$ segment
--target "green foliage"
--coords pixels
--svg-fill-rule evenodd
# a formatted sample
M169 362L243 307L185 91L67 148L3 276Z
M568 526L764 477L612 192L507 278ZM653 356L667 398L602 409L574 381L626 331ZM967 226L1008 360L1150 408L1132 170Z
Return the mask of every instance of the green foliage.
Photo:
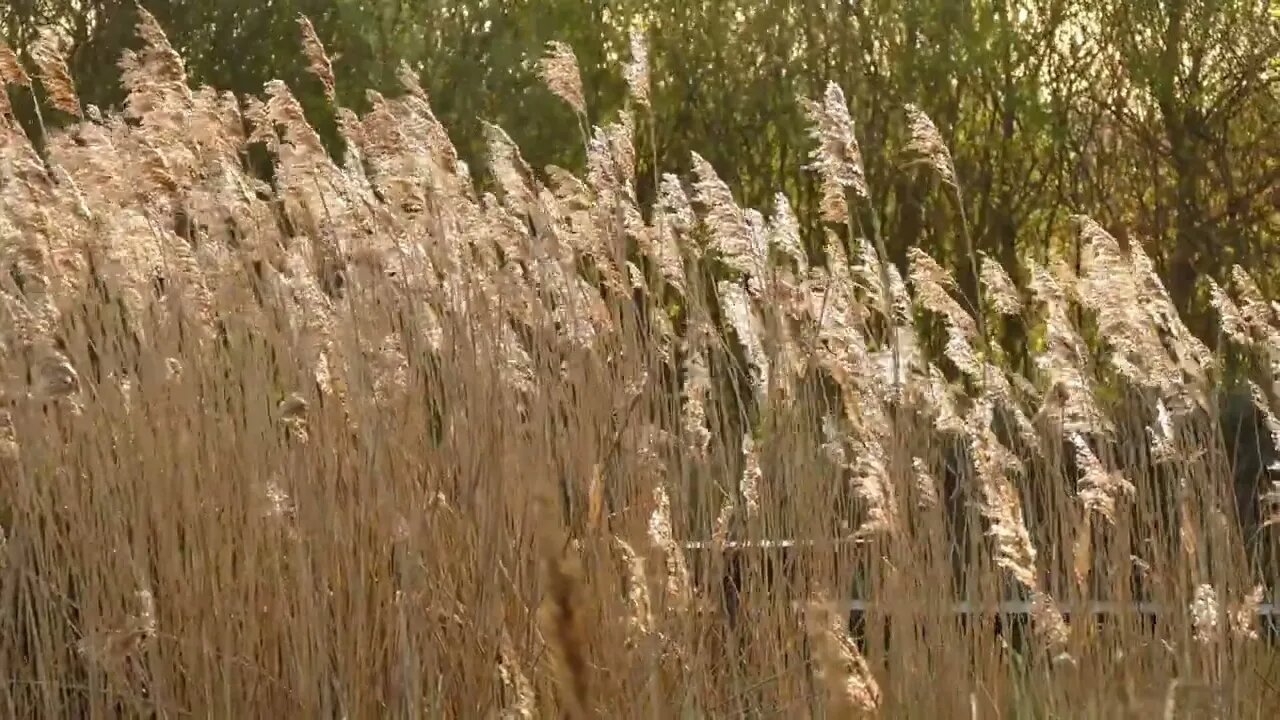
M339 147L331 113L300 52L296 18L307 14L334 59L339 103L358 110L367 107L364 88L390 91L401 59L415 68L465 160L478 169L484 165L483 121L506 128L533 166L582 167L583 148L573 113L538 82L535 62L551 39L565 42L578 53L592 124L612 119L628 102L619 66L627 57L627 30L644 26L650 45L654 111L638 116L639 199L653 200L654 162L664 171L687 171L691 151L700 151L747 205L768 210L780 189L796 209L812 251L822 241L812 176L796 171L811 147L797 98L818 96L830 80L844 88L864 152L872 209L891 258L904 267L906 247L920 246L955 271L966 297L977 299L957 210L963 209L974 246L1013 269L1024 256L1043 260L1052 251L1071 258L1066 221L1071 213L1087 212L1127 242L1141 242L1169 279L1171 293L1199 335L1208 336L1214 321L1200 275L1223 278L1232 262L1249 267L1266 291L1273 289L1280 267L1275 251L1280 191L1280 134L1276 134L1280 17L1275 5L1223 0L1205 4L980 0L967 3L886 0L641 2L637 0L463 0L456 2L273 0L145 0L187 62L193 82L255 94L273 77L289 83L332 149ZM24 47L42 24L57 24L72 39L72 69L85 102L109 107L122 99L115 62L123 48L134 45L132 2L121 0L49 0L0 10L0 27L15 47ZM933 118L950 147L964 192L962 209L921 174L901 173L905 103L917 103ZM1025 327L1006 322L1001 342L1014 363L1025 362Z

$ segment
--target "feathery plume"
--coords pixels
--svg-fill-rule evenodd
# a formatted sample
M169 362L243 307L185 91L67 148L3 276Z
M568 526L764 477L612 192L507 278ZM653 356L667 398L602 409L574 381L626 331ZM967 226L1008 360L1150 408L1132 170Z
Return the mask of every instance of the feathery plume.
M1241 298L1241 312L1259 338L1265 340L1274 339L1276 332L1273 326L1276 316L1271 307L1249 274L1237 264L1232 266L1231 271L1232 280Z
M313 167L315 163L327 157L319 135L308 123L301 105L286 84L279 80L270 80L263 86L268 98L265 108L266 118L271 122L285 128L284 137L287 142L299 151L300 156L312 161L306 167Z
M775 209L767 230L768 241L770 246L793 260L796 264L796 270L800 276L807 275L809 267L809 260L801 241L799 225L789 201L783 193L776 193L775 198Z
M157 635L157 621L153 593L146 588L135 592L138 610L128 614L119 626L87 635L77 643L77 651L84 657L110 673L117 675L125 675L130 659L136 659L135 654Z
M649 57L648 45L644 32L638 29L632 29L629 35L630 59L624 70L624 77L627 84L631 98L639 105L646 108L651 107Z
M1020 313L1022 305L1018 290L1000 263L983 252L981 256L980 273L981 282L985 284L988 290L987 296L997 313L1009 316L1015 316Z
M1090 383L1081 369L1089 364L1089 353L1075 329L1068 311L1068 289L1047 270L1034 261L1029 261L1030 277L1029 286L1036 297L1045 307L1048 315L1045 328L1045 348L1033 361L1048 377L1050 389L1037 415L1050 418L1067 432L1078 431L1089 433L1095 431L1108 432L1113 428L1105 415L1097 406Z
M14 51L0 40L0 84L9 84L31 88L31 80Z
M829 461L842 469L847 463L847 455L844 445L844 441L838 426L839 421L835 416L825 415L821 421L821 428L823 439L821 446L823 453Z
M853 128L853 122L842 90L838 84L831 82L826 89L821 103L802 97L801 104L810 125L809 136L819 144L811 153L812 164L807 166L819 174L822 187L821 215L824 221L835 224L845 223L849 217L846 191L851 190L859 199L869 197L861 153Z
M660 184L658 204L676 231L680 233L687 233L692 231L696 225L697 219L683 186L677 176L667 173L662 176Z
M281 520L293 517L295 510L292 500L287 492L281 485L278 477L273 477L262 483L254 486L256 502L259 516L265 519Z
M739 491L743 500L746 517L753 518L758 515L760 508L760 485L763 478L759 457L753 437L750 433L743 433L742 450L744 466L739 487Z
M1008 470L1020 468L1020 464L1014 455L1001 444L990 426L992 408L988 399L979 400L969 419L969 434L974 453L980 499L979 508L990 524L988 535L993 541L997 566L1007 570L1025 588L1038 589L1039 584L1036 574L1037 552L1024 523L1021 501L1016 490L1006 476Z
M52 33L45 31L33 46L32 54L38 67L41 81L45 88L51 104L57 109L77 117L83 117L83 111L66 63L63 53Z
M1256 585L1253 589L1246 595L1238 605L1228 611L1229 623L1233 634L1240 639L1249 640L1254 640L1259 637L1258 628L1258 611L1265 593L1264 585Z
M1200 584L1195 590L1193 599L1189 608L1195 640L1202 643L1211 643L1221 637L1219 606L1217 592L1211 584Z
M852 266L853 276L857 281L858 286L867 293L869 307L882 314L888 322L893 320L892 314L898 310L900 298L893 277L893 271L889 270L894 264L881 256L876 247L866 237L860 237L856 244L857 255ZM828 238L828 250L829 258L836 257L830 255L832 248L839 243L832 233Z
M761 403L766 402L769 394L770 362L763 344L765 330L754 309L747 293L739 283L722 280L717 286L717 292L724 315L742 347L751 371L751 382L757 398Z
M1085 439L1079 432L1071 433L1070 439L1075 449L1077 461L1083 468L1084 472L1079 482L1079 496L1086 511L1100 515L1109 523L1115 523L1115 509L1117 500L1122 497L1131 497L1135 491L1135 487L1118 472L1106 470Z
M692 601L690 577L683 550L676 540L672 523L670 500L665 487L660 484L654 487L653 492L654 507L649 520L649 538L654 547L665 554L666 566L666 598L670 607L680 610L687 609Z
M881 438L873 431L869 429L854 434L850 439L854 460L849 467L853 474L850 483L854 496L866 505L866 517L853 535L857 538L863 539L882 534L893 534L899 530L897 496L894 482L888 471L889 458Z
M551 41L547 47L547 53L538 61L538 66L540 77L550 91L565 102L579 115L585 117L587 113L584 93L576 55L568 45L559 41Z
M1265 528L1280 524L1280 480L1273 480L1268 488L1261 492L1259 497L1261 522L1260 527Z
M1170 461L1176 458L1176 439L1173 418L1167 406L1162 399L1157 399L1157 414L1156 422L1146 428L1153 457L1157 463Z
M922 162L934 169L945 183L954 187L957 183L955 168L950 151L933 121L924 111L914 104L906 104L905 109L907 114L910 139L905 150L916 158L916 162Z
M299 393L292 393L279 402L277 408L281 422L284 424L290 435L300 442L306 442L308 438L307 423L307 412L309 404Z
M925 508L937 507L939 497L937 480L930 471L925 460L916 455L912 460L913 480L919 506Z
M1051 655L1054 662L1074 663L1073 658L1065 651L1070 638L1069 629L1063 616L1051 596L1038 590L1032 590L1031 619L1035 635L1044 645Z
M1079 280L1079 298L1081 303L1096 314L1101 334L1108 350L1108 360L1115 369L1136 386L1158 388L1164 396L1172 399L1184 395L1182 376L1161 339L1143 301L1143 290L1136 281L1131 262L1125 255L1118 242L1095 221L1085 216L1074 216L1073 220L1078 226L1083 248L1081 262L1084 271Z
M163 29L155 17L137 2L135 6L138 16L136 31L139 38L143 40L145 47L143 64L145 73L153 80L157 79L185 93L188 91L185 64L182 58L172 47Z
M874 713L880 708L881 694L879 686L866 660L845 631L843 619L823 593L819 595L809 605L804 616L807 631L814 644L815 670L825 687L832 717L843 718L863 717Z
M312 23L308 17L300 14L297 19L300 29L303 49L308 62L307 70L318 78L322 84L326 98L332 103L336 103L336 82L330 59L326 53L323 45L318 36Z
M509 211L521 214L527 213L536 204L535 185L531 168L526 164L516 144L504 130L498 126L486 122L483 126L488 144L489 158L493 173L502 189L504 202Z
M79 392L81 384L79 375L68 359L60 350L48 349L36 364L34 393L35 397L46 400L51 400L72 396Z
M1274 447L1280 448L1280 420L1272 410L1269 400L1262 388L1252 381L1247 382L1253 404L1262 416L1263 422L1269 433Z
M502 713L503 720L533 720L536 716L536 698L533 685L519 665L519 661L508 632L503 628L499 649L498 666L499 677L509 698Z
M12 84L30 87L30 80L15 54L4 42L0 40L0 123L5 123L7 118L12 115L13 111L6 85Z
M757 266L758 258L756 232L748 221L746 213L737 205L728 186L717 174L712 165L695 151L692 155L693 168L697 179L694 185L694 201L703 207L706 213L705 220L712 236L710 247L728 267L744 274L760 276L764 269Z
M1210 292L1210 305L1218 312L1221 327L1228 337L1241 345L1248 346L1253 343L1249 333L1249 326L1240 309L1224 289L1210 277L1206 278Z
M971 341L979 337L978 327L971 315L963 309L947 290L955 287L955 283L949 271L943 268L926 253L915 246L908 250L910 262L909 277L915 292L915 297L921 306L946 318L949 325L959 331L966 340ZM977 376L983 375L980 368Z
M630 642L634 644L637 639L649 635L654 627L645 561L631 546L621 538L615 537L613 541L618 550L625 568L626 592L630 612L627 622L631 635Z
M13 423L12 414L9 410L0 410L0 461L11 462L19 459L21 450ZM3 569L3 544L0 544L0 569Z
M669 173L663 175L659 185L658 196L654 211L654 231L658 238L647 251L652 255L660 274L667 283L681 294L685 292L686 280L682 250L686 247L696 254L701 252L696 243L679 243L680 236L691 232L696 225L697 219L681 184L677 177Z

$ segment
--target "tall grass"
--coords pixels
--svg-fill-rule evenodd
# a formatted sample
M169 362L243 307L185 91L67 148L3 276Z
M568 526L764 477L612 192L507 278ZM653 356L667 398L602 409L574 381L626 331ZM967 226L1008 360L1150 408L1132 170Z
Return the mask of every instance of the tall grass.
M888 262L872 222L861 152L839 87L804 105L815 127L814 172L823 184L826 242L807 248L784 196L767 215L741 207L710 165L695 155L691 177L636 178L633 136L649 108L643 42L625 72L637 113L591 128L571 50L553 45L541 69L584 126L586 172L530 168L503 129L489 126L491 192L480 192L411 72L399 97L372 96L367 115L335 107L348 156L332 163L288 87L270 82L261 100L189 88L181 60L143 11L140 50L122 59L128 106L120 117L82 106L53 46L42 48L46 94L76 120L34 145L10 118L0 120L0 362L3 372L0 605L0 710L6 717L1098 717L1264 717L1280 705L1257 607L1273 600L1279 487L1244 472L1220 405L1220 358L1184 328L1140 245L1122 246L1093 221L1079 218L1080 265L1028 259L1030 287L1016 288L992 259L970 252L982 291L973 299L920 247L903 270ZM1275 362L1279 317L1238 268L1231 289L1213 287L1226 346ZM962 190L940 132L914 107L903 172L924 172L957 198ZM994 339L1002 323L1023 323L1035 341L1032 376L1003 367ZM334 80L323 47L304 22L305 56L331 99ZM0 76L12 94L34 91L15 58L0 51ZM1266 431L1280 435L1270 379L1252 395ZM992 607L1011 599L1029 602L1031 623L1021 635ZM270 184L245 170L256 146L275 160ZM654 208L638 207L637 184L659 188ZM1095 600L1113 603L1101 620L1079 610ZM866 601L852 635L847 600Z

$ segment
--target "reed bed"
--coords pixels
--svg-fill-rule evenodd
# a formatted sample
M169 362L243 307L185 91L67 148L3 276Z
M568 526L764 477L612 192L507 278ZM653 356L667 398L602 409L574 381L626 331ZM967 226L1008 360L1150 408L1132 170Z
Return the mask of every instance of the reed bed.
M823 237L805 238L784 195L765 213L737 205L731 188L696 154L689 173L637 178L634 138L650 110L643 37L622 72L633 99L627 113L593 127L572 49L553 44L538 69L582 125L586 167L531 169L504 129L488 125L489 167L472 175L408 67L396 98L371 93L365 114L338 106L329 58L307 22L300 25L304 57L333 103L346 157L331 159L290 88L273 81L258 98L190 87L182 62L151 15L141 11L141 48L120 61L129 101L118 115L83 106L55 44L41 44L34 69L0 46L0 81L13 97L43 86L48 108L71 121L32 140L0 106L0 487L0 715L21 717L549 717L1268 718L1280 708L1280 670L1262 611L1275 602L1280 486L1268 473L1280 433L1273 377L1264 372L1244 387L1246 412L1222 402L1226 349L1280 369L1280 315L1240 267L1213 294L1222 332L1208 344L1186 330L1140 243L1122 244L1085 215L1074 220L1079 259L1026 257L1021 287L966 235L973 295L921 247L895 265L876 233L859 143L840 87L798 100L813 126L809 172L822 186ZM906 107L910 145L883 149L949 199L964 198L944 137L920 108ZM1019 373L1004 363L996 337L1008 322L1025 327L1035 364ZM998 610L999 603L1020 603L1030 620L1017 633ZM269 180L249 172L251 151L272 158ZM1098 601L1120 610L1100 617L1069 610ZM1240 421L1265 451L1241 450ZM636 199L639 185L656 189L652 205Z

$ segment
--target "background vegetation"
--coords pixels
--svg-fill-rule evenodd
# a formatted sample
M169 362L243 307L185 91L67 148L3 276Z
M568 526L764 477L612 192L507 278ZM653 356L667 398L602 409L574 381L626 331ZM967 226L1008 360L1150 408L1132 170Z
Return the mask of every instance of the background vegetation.
M535 166L582 167L582 145L573 115L537 85L535 61L548 40L566 41L578 54L591 121L609 118L626 104L625 85L611 68L628 53L628 30L642 26L650 46L654 112L638 136L640 202L653 198L652 168L687 171L689 153L697 149L727 179L740 203L768 211L778 190L786 194L812 247L820 245L814 180L796 169L805 161L805 122L793 98L820 94L829 81L843 87L868 156L866 171L886 249L901 268L909 246L928 246L945 266L956 269L963 292L972 302L975 279L964 268L959 209L976 246L1012 267L1018 257L1044 259L1053 244L1065 242L1068 215L1086 211L1124 242L1139 241L1149 250L1192 329L1212 343L1205 276L1221 281L1233 262L1251 269L1265 292L1277 281L1276 239L1280 201L1279 21L1273 0L1166 0L1139 4L1108 0L968 0L961 2L862 0L635 2L631 0L459 0L455 1L347 0L156 0L147 3L187 62L192 82L252 94L275 77L296 88L308 116L332 149L341 143L317 84L305 82L297 52L295 16L305 12L334 56L339 100L348 107L367 109L366 90L390 91L400 59L416 69L464 159L475 166L483 154L482 120L505 127ZM115 65L122 49L133 45L134 3L129 0L16 0L0 11L0 31L12 47L27 48L43 28L54 27L67 39L69 64L86 102L108 109L124 97ZM903 104L918 103L948 140L965 189L958 206L929 192L927 177L902 171ZM1023 327L1002 327L1001 344L1017 363L1027 359Z
M1266 3L811 4L371 3L155 3L153 15L130 4L10 3L0 58L0 644L0 708L10 717L777 717L1274 717L1280 698L1266 612L1275 605L1280 523L1280 306L1268 300L1275 226L1276 17Z

